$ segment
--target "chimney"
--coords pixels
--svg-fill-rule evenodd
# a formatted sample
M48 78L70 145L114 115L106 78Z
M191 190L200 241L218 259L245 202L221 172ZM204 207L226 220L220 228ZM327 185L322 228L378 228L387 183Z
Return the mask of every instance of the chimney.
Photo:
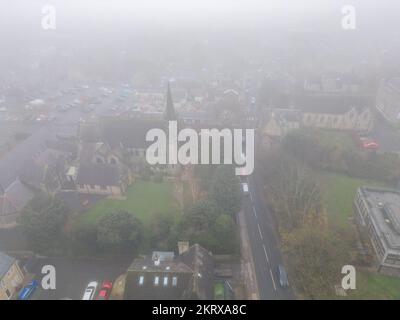
M179 255L180 255L189 250L189 242L187 241L179 241L178 244L178 251Z

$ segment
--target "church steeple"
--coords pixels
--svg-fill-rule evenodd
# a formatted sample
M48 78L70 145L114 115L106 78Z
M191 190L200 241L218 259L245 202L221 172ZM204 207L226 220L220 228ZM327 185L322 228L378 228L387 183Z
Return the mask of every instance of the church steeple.
M173 103L172 95L170 87L170 83L168 81L167 90L167 99L166 108L164 116L165 120L169 121L176 120L177 120L177 117Z

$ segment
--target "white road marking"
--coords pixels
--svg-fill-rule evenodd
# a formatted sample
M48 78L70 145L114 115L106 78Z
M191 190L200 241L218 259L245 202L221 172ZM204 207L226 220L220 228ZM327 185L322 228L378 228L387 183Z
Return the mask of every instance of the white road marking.
M269 259L266 249L265 245L263 243L263 247L267 262L269 263Z
M251 208L253 208L253 212L256 219L258 218L257 213L254 206Z
M262 240L263 238L261 231L260 226L261 225L257 224L259 233L261 238Z
M251 192L249 193L250 197L252 203L253 202L253 198Z
M276 287L273 275L271 269L269 269L270 274L272 281L275 292L276 291Z

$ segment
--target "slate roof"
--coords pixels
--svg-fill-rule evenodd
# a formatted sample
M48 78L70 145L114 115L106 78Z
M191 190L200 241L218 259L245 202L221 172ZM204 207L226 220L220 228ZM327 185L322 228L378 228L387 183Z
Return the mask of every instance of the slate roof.
M125 298L135 300L157 300L161 299L166 300L193 299L213 299L214 273L214 260L212 254L197 244L195 244L188 249L185 253L177 256L173 256L169 253L164 254L155 252L153 255L135 259L128 269L127 274L125 288ZM161 257L158 264L155 261L155 254ZM159 277L159 284L155 285L155 277ZM168 277L168 284L164 285L164 277ZM172 280L174 276L177 282L173 286ZM143 283L139 283L140 277L143 277Z
M0 199L0 215L4 216L9 215L16 213L24 207L34 196L34 191L18 179L17 179L4 191L4 195Z
M15 258L9 256L1 252L0 253L0 279L2 279L4 275L8 272L10 268L14 263L16 261Z
M346 113L353 108L355 108L359 111L363 109L371 106L371 102L368 98L356 96L347 96L325 95L310 95L308 96L299 96L295 97L294 101L295 107L303 111L304 112L317 113L338 114L342 114Z
M126 119L122 118L108 117L101 120L100 124L102 140L109 144L110 148L121 147L139 149L143 149L152 143L146 141L146 134L151 129L158 128L162 128L166 125L164 121L148 121L141 119Z
M119 185L120 179L120 175L119 170L117 166L113 165L98 163L90 163L88 164L81 164L78 170L77 180L77 184L82 185L97 185L106 187L107 186L115 186Z
M61 191L56 194L56 198L62 201L74 212L80 212L86 210L92 206L99 201L106 197L102 195L90 194L82 194L76 191Z

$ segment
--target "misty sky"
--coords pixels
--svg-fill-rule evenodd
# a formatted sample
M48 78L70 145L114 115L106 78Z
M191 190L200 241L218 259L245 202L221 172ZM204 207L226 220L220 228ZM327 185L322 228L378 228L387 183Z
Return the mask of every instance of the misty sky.
M397 0L256 0L118 0L0 0L0 16L3 27L14 29L26 26L34 27L39 25L38 20L41 16L41 7L45 4L55 4L61 28L64 23L71 27L89 26L98 24L109 25L137 26L138 24L153 25L173 25L186 26L190 25L207 26L228 25L234 27L258 24L267 24L271 22L285 26L300 22L309 28L316 27L315 23L325 21L334 25L339 23L341 15L341 7L345 4L354 5L359 11L359 19L361 23L385 24L392 18L396 17L399 12L400 7Z

